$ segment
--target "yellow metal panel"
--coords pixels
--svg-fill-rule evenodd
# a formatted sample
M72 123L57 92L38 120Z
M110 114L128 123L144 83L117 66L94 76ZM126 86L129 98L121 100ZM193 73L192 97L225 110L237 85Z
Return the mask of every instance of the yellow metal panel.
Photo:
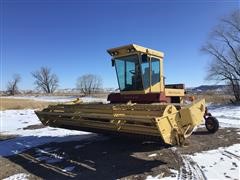
M158 83L157 83L149 88L151 90L149 91L153 93L154 92L160 92L160 90L161 82L160 82Z
M165 143L174 145L183 143L184 139L191 134L195 126L199 125L202 121L205 110L205 100L203 99L198 101L194 101L193 104L183 107L178 112L174 105L156 104L158 105L146 104L90 104L62 104L54 106L50 106L42 111L36 111L37 115L44 125L49 125L55 127L60 127L63 125L69 125L80 128L90 128L90 131L95 132L99 129L107 131L118 132L156 136L161 136Z
M165 87L164 86L164 73L163 68L164 70L163 65L163 60L161 57L160 64L160 84L161 82L160 87L160 92L163 92Z
M192 134L193 128L202 123L204 114L205 112L205 101L206 100L202 99L197 101L196 101L189 105L184 107L178 111L172 107L170 106L167 107L162 117L156 118L157 122L157 125L161 135L165 142L165 143L172 144L182 144L185 138Z
M165 88L165 95L168 96L185 96L185 90L183 89L177 89Z
M164 57L164 53L160 51L155 50L148 48L143 47L135 44L133 44L134 47L137 51L149 54L150 55L156 56L162 58Z
M201 100L194 101L193 104L186 106L182 109L180 111L180 115L183 117L185 117L185 120L181 122L181 125L184 126L187 124L193 124L191 125L195 126L201 123L203 119L203 116L205 112L205 99L201 99Z

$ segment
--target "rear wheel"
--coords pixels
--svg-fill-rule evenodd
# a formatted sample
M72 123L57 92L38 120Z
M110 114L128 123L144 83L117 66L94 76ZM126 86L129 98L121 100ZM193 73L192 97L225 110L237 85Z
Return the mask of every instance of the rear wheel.
M209 116L210 117L206 118L205 123L206 129L211 133L215 133L219 128L219 123L217 119L215 117Z

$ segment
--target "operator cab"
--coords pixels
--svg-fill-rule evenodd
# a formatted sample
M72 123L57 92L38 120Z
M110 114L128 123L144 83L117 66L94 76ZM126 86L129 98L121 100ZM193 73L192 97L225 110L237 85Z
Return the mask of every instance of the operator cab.
M163 59L164 55L162 52L140 46L134 44L130 44L130 45L118 47L107 50L107 51L112 57L112 65L115 67L119 86L120 93L112 93L108 95L108 100L111 103L126 103L130 101L134 103L159 103L163 102L174 103L180 103L185 95L184 84L171 84L165 85L163 73Z
M161 92L161 74L162 76L161 67L162 64L161 61L163 58L163 53L153 50L147 49L143 47L134 44L130 45L121 47L108 50L109 54L113 57L112 60L112 65L115 66L118 81L120 92L133 92L146 93L155 91L156 92Z

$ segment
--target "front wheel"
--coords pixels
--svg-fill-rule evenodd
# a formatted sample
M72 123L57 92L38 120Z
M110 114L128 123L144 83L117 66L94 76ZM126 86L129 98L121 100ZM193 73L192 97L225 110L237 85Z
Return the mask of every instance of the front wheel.
M211 133L215 133L219 128L219 124L218 120L214 117L212 116L210 116L206 118L205 123L206 129Z

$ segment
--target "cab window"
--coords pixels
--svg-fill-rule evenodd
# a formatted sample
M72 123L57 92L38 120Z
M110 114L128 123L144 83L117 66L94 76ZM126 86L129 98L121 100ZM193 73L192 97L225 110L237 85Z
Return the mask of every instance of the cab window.
M144 54L143 56L142 54L141 61L142 74L143 80L143 85L144 89L146 89L150 87L150 63L147 55Z
M142 90L143 88L142 84L141 73L139 64L139 60L137 55L134 55L130 56L122 57L115 59L115 63L117 74L119 85L121 91L127 91Z
M159 59L155 58L151 58L151 85L154 85L158 83L159 81L160 83L160 63Z

